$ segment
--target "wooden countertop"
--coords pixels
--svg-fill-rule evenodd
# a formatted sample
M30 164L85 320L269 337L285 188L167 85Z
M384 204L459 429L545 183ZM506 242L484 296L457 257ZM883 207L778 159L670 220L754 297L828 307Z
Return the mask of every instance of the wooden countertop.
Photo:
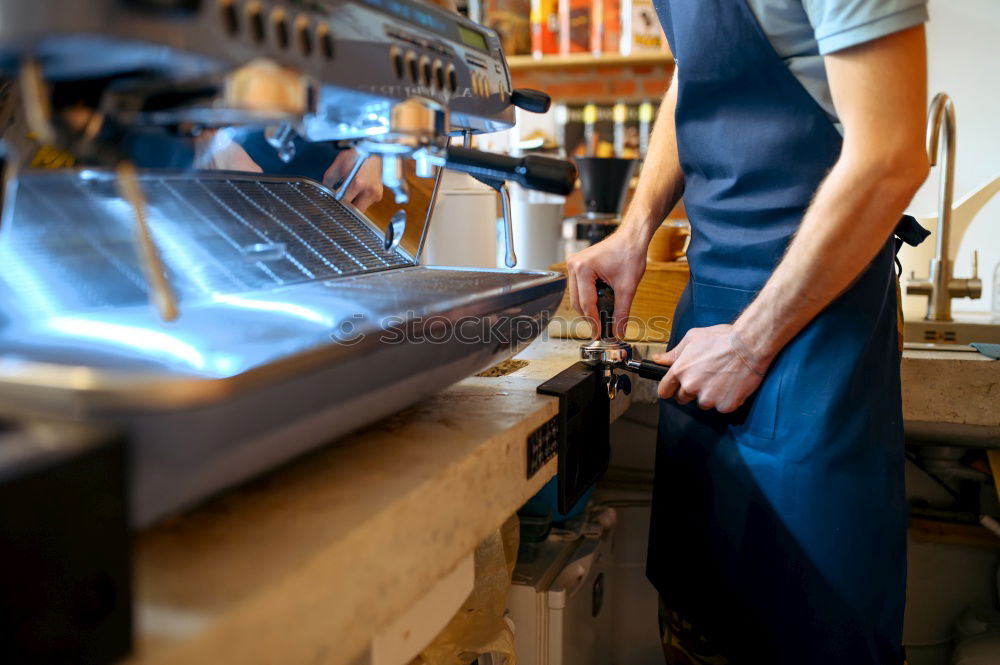
M1000 447L1000 361L992 360L973 350L943 350L905 349L900 369L903 386L903 419L907 426L907 434L913 428L927 437L959 435L959 443L967 444L974 443L967 438L993 437L997 439L995 447ZM640 382L631 399L641 402L656 401L656 393L650 382ZM640 356L647 357L655 350L664 349L664 344L633 344Z
M909 424L925 423L934 425L939 432L947 432L942 426L961 426L971 428L982 428L980 434L985 435L995 429L1000 448L1000 361L994 361L975 351L906 349L903 354L901 370L904 421ZM655 390L651 382L640 382L631 399L641 402L651 402L656 400ZM643 358L664 348L663 344L638 343L632 346Z
M577 361L580 341L552 339L536 342L518 357L529 364L510 375L492 378L471 377L405 410L188 513L142 533L137 540L136 560L138 641L132 665L223 663L363 663L374 632L393 621L463 560L556 472L554 459L531 479L525 479L526 435L558 412L555 398L538 395L535 387ZM906 351L902 364L906 419L1000 427L1000 364L977 354L933 351ZM634 400L655 400L652 382L637 380L631 398L621 395L612 403L615 418Z
M138 665L221 663L339 664L362 662L375 632L399 616L488 537L556 472L555 460L526 480L526 435L557 413L557 399L536 394L536 386L577 361L578 341L555 340L535 343L519 356L529 364L511 375L492 378L471 377L403 411L190 512L139 534L136 553L138 641L131 663ZM615 399L615 415L628 407L628 398Z

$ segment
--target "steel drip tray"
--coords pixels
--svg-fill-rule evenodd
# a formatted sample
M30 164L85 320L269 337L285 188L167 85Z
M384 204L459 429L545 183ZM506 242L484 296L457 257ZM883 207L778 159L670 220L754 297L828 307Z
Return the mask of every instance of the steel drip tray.
M560 301L565 281L558 273L413 266L405 252L383 250L381 235L364 216L338 202L318 183L234 174L145 174L141 182L149 203L149 224L179 302L179 318L165 323L151 305L133 241L135 230L131 209L118 197L113 179L105 172L32 173L22 177L13 209L0 228L0 414L15 418L74 418L126 429L134 468L132 510L135 523L143 524L394 412L516 353L540 333Z
M337 201L327 188L306 179L293 180L233 173L150 173L141 174L139 181L147 201L148 224L166 267L166 276L182 305L208 300L221 294L238 293L407 266L414 262L401 250L385 251L380 234L358 211ZM30 172L19 177L12 213L0 234L0 265L4 266L1 286L6 303L12 297L25 315L47 312L140 305L148 302L148 293L135 245L136 226L132 208L120 197L114 175L106 170Z
M162 321L152 306L135 242L134 211L118 194L113 174L100 171L29 172L19 180L14 206L0 233L0 392L20 407L43 408L49 399L61 408L71 396L75 412L117 408L178 408L216 399L243 388L274 380L374 348L389 329L418 326L429 317L487 316L561 289L562 279L546 273L417 268L402 250L385 250L380 233L358 211L337 201L327 189L315 182L226 173L145 173L140 179L148 204L148 224L163 261L168 281L178 297L180 316L175 322Z

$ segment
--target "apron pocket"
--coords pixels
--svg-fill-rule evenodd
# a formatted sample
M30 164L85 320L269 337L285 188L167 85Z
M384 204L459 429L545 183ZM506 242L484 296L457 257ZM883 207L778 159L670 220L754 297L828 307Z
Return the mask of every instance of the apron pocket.
M768 452L773 446L769 444L763 447L754 444L753 439L773 440L775 435L782 379L782 374L776 362L761 384L745 405L747 410L745 419L739 423L734 423L730 428L733 435L737 440L750 446ZM736 412L742 412L742 408Z
M758 388L738 410L730 414L712 413L739 439L750 437L767 440L774 439L781 379L776 363ZM698 327L708 327L716 325L733 323L757 295L758 291L706 284L699 282L692 282L694 325Z
M699 282L692 282L692 301L696 316L696 325L703 327L714 325L732 323L739 315L754 299L759 291L707 284Z

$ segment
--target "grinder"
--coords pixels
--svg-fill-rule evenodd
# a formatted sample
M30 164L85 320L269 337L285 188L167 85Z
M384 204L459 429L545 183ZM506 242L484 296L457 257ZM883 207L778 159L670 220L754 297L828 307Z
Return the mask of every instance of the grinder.
M604 370L609 397L613 399L619 388L628 394L630 387L627 377L615 375L615 370L625 370L633 372L643 378L659 381L668 373L669 367L645 360L634 360L631 345L617 338L614 333L613 315L614 309L614 292L611 286L602 280L597 280L596 285L597 290L600 331L600 337L581 347L581 361L590 366Z

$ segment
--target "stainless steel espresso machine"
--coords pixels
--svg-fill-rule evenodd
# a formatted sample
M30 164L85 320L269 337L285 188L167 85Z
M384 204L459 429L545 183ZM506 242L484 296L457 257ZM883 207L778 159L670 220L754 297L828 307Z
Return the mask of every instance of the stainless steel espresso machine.
M418 252L399 245L408 222L399 215L384 230L340 199L354 173L334 192L313 181L232 173L122 169L121 137L134 128L153 127L188 136L231 125L265 126L276 151L288 150L295 135L311 141L342 141L382 160L382 181L401 204L407 197L402 161L414 159L417 175L431 178L442 167L467 171L498 187L511 178L531 188L566 192L576 176L569 163L535 156L518 160L450 144L450 138L509 128L516 103L539 111L548 101L538 92L513 90L498 36L486 28L416 0L315 1L241 0L100 0L92 2L3 0L0 4L0 66L12 83L7 145L0 261L0 411L14 419L30 416L92 420L124 427L131 442L134 476L132 516L139 525L394 411L510 355L531 339L454 333L456 322L522 318L517 330L538 330L559 299L564 281L552 273L438 269L415 265ZM104 168L25 169L26 135ZM94 106L55 107L55 93L69 85L98 87ZM431 344L422 328L429 320L436 326Z
M298 141L335 141L381 159L382 182L400 204L407 200L405 160L419 178L434 178L444 167L468 172L505 194L505 181L565 195L576 179L569 162L534 156L516 159L470 149L469 136L511 127L515 106L543 112L549 99L536 91L514 90L496 32L417 0L0 0L0 117L3 194L0 241L0 481L80 458L90 484L50 479L12 489L0 482L0 524L22 523L3 510L40 494L63 497L49 507L58 520L90 531L65 539L68 550L83 541L106 542L99 529L115 521L141 526L376 420L513 354L537 335L560 300L565 280L549 272L431 268L416 264L430 211L414 220L401 211L382 227L342 200L357 168L333 191L312 180L233 172L135 169L126 146L150 133L200 145L205 137L235 126L266 127L267 141L286 160ZM100 488L115 487L129 497L121 511L110 507ZM25 547L21 562L39 561L39 554L8 530L6 543ZM49 518L43 501L24 530ZM39 542L57 555L56 536L46 532ZM128 587L125 573L109 578ZM77 514L93 502L94 515Z

